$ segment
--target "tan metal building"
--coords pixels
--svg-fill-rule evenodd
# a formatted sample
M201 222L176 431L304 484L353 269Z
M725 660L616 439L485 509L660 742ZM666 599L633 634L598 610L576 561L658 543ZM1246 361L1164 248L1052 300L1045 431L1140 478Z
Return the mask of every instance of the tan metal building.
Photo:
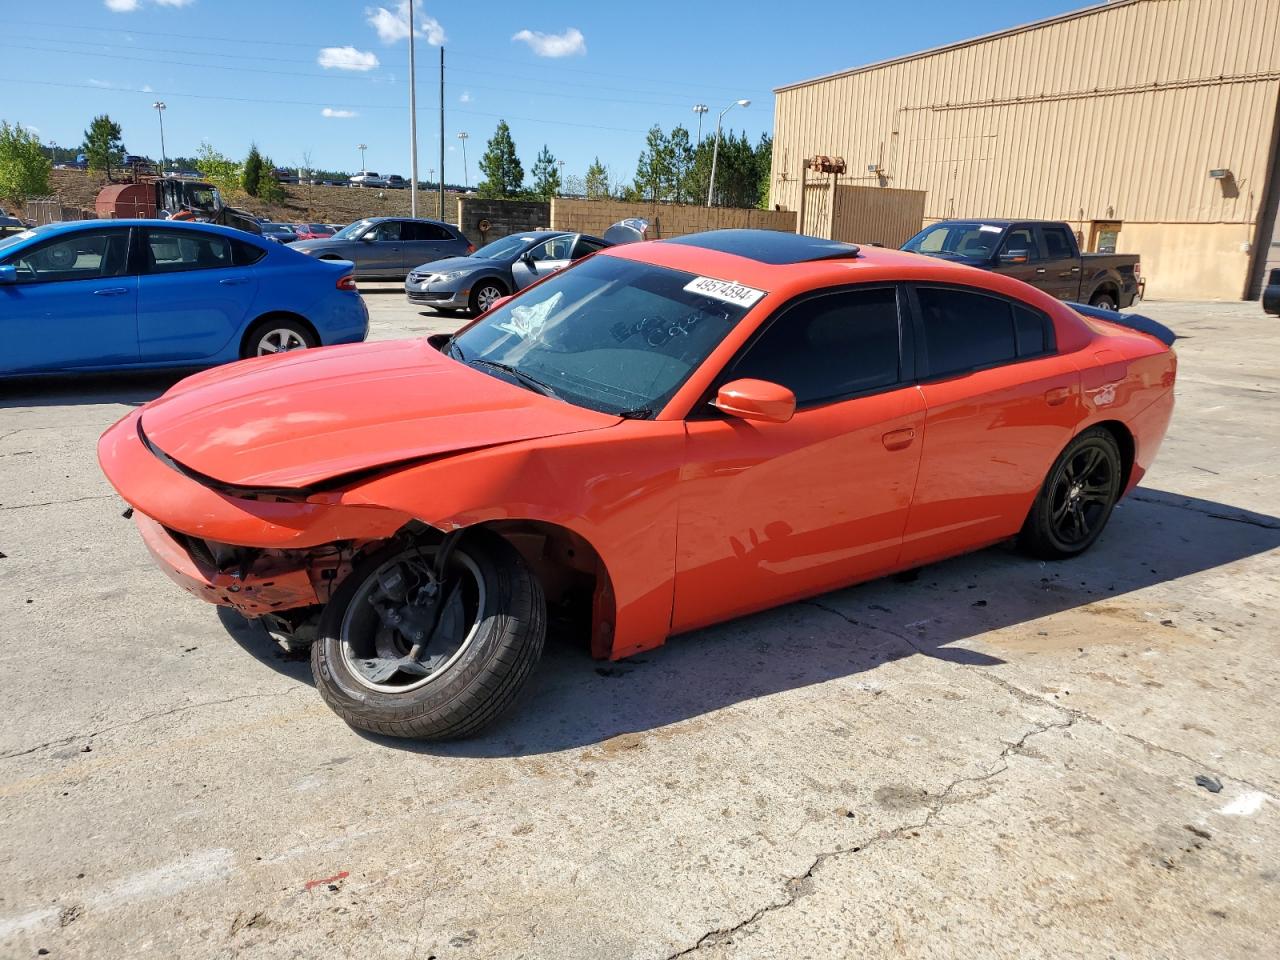
M772 201L785 209L798 209L802 159L817 155L844 156L849 172L839 182L925 191L924 222L955 217L1020 217L1065 220L1077 230L1085 248L1139 253L1149 298L1232 299L1256 296L1264 268L1280 264L1277 208L1280 204L1280 0L1114 0L1108 3L938 49L780 87L776 92ZM823 228L821 208L813 218L806 209L805 228Z

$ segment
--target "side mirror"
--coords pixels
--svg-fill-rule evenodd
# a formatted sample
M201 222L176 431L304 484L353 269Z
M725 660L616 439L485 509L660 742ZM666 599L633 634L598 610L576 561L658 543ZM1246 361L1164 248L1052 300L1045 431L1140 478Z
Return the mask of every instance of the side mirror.
M11 264L0 265L0 284L15 284L17 281L17 273L16 266Z
M1004 264L1026 264L1029 260L1029 251L1025 250L1011 250L1000 254L999 261Z
M781 385L757 379L739 379L721 386L712 405L723 412L745 420L778 423L788 422L795 414L796 398L792 391Z
M373 242L375 238L372 231L368 231L361 235L359 239L363 242Z

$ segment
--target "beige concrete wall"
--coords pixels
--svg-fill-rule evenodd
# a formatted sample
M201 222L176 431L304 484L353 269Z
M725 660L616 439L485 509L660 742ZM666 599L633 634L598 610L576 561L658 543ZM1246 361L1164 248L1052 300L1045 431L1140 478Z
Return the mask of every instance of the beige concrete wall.
M587 200L556 198L551 201L551 229L568 230L601 236L608 227L622 219L638 217L646 219L651 223L650 236L655 239L674 237L708 230L730 228L755 228L794 232L796 223L796 213L785 211L669 204L635 203L607 200Z
M1120 238L1121 251L1140 255L1147 298L1166 300L1239 300L1244 294L1249 257L1247 241L1251 230L1242 224L1148 223L1125 223Z
M772 201L792 210L798 206L798 176L801 159L819 154L845 157L854 182L926 191L925 219L974 216L1123 221L1126 244L1132 223L1235 223L1245 227L1258 218L1280 91L1280 0L1118 0L1038 25L778 89L775 107ZM1231 181L1210 180L1209 169L1230 169ZM1176 288L1184 281L1159 276L1152 266L1152 280ZM1238 286L1243 291L1248 265L1242 265ZM874 163L880 173L864 173Z

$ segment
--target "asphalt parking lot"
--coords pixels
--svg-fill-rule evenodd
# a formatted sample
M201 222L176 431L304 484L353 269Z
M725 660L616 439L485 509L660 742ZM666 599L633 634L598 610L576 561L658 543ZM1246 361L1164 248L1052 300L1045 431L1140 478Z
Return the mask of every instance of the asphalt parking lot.
M0 957L533 957L540 958L800 957L1239 958L1276 955L1280 892L1280 422L1280 325L1252 303L1148 304L1142 309L1181 333L1177 412L1157 465L1087 557L1046 566L1001 547L924 569L915 581L879 581L692 634L627 663L594 663L572 639L554 636L524 705L481 738L442 746L390 741L352 732L319 702L306 661L286 658L258 628L185 595L158 572L95 463L94 443L104 427L175 379L156 375L0 384L0 666L5 702L0 742ZM416 313L393 285L369 295L376 339L450 329L460 321Z

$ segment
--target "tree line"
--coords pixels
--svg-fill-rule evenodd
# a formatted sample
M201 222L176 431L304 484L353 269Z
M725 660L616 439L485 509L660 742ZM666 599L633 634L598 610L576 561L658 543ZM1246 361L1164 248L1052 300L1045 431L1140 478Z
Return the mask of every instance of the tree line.
M501 120L478 165L484 177L476 189L482 198L545 199L564 194L596 199L702 204L707 202L714 156L717 184L710 200L715 206L758 207L768 204L773 140L765 133L754 146L744 132L722 134L717 152L713 135L694 143L687 129L679 124L668 133L656 124L648 132L632 181L618 181L596 156L583 177L561 175L560 164L544 143L532 169L534 183L526 188L524 171L509 126Z

